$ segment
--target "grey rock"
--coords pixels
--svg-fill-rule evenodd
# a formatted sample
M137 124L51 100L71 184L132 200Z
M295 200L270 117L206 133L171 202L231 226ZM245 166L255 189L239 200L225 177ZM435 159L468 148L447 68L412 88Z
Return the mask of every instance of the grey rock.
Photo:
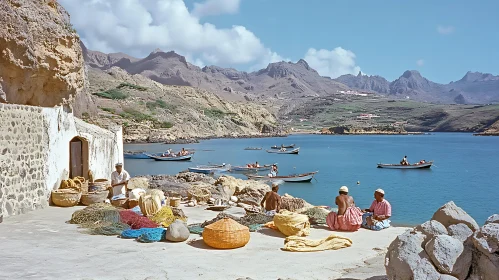
M473 236L473 232L467 225L463 224L455 224L457 225L452 225L448 227L448 231L449 235L455 238L464 243L469 240Z
M484 254L479 251L475 254L473 261L472 267L472 271L468 279L469 280L479 280L498 279L499 271L499 258L498 254Z
M461 208L456 205L453 201L450 201L437 210L433 215L432 220L436 220L446 227L457 224L462 223L467 225L471 230L475 231L479 229L479 227L476 221Z
M437 235L428 242L425 247L425 250L434 264L442 274L450 274L460 279L464 279L468 274L472 259L472 255L471 250L466 250L462 242L448 235Z
M166 240L173 242L181 242L185 241L189 238L190 234L189 230L185 223L179 220L176 220L169 226L165 234Z
M440 280L457 280L459 279L451 275L442 274L439 279Z
M499 253L499 224L494 223L490 223L483 226L479 231L475 232L473 238L473 242L478 250L486 254Z
M424 223L416 227L414 230L422 233L426 236L424 241L423 242L422 246L424 247L430 239L437 235L448 235L448 231L447 230L440 222L433 220Z
M403 234L398 236L389 246L385 259L385 266L388 279L393 280L431 279L437 280L440 278L440 274L432 264L427 253L423 249L421 245L426 237L423 233L407 231Z
M486 220L485 225L492 223L496 223L499 224L499 214L495 214L491 216Z

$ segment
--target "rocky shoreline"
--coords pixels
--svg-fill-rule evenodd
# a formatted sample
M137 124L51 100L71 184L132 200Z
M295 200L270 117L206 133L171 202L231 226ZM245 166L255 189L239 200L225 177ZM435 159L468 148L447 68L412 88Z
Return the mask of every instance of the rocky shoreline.
M238 136L230 135L224 136L202 137L182 138L160 141L153 140L141 141L130 141L125 139L124 144L150 144L154 143L173 144L191 144L198 143L203 140L224 139L241 139L264 138L269 138L280 137L284 138L290 136L287 134L260 134L256 135L236 135Z

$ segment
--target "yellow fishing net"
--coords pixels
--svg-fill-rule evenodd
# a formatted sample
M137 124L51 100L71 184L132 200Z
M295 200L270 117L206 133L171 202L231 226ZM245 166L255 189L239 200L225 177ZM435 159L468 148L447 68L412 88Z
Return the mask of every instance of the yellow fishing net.
M310 225L308 216L301 214L299 214L285 210L282 210L274 216L273 222L280 232L287 236L294 236L292 235L301 236L308 236L310 233Z
M171 208L167 206L164 206L150 218L151 220L160 225L166 228L167 227L174 222L176 218L175 217L173 213Z
M312 240L302 237L294 236L290 236L285 239L285 244L282 250L298 252L311 252L329 250L336 250L352 246L352 241L351 239L332 234L326 238L318 240Z

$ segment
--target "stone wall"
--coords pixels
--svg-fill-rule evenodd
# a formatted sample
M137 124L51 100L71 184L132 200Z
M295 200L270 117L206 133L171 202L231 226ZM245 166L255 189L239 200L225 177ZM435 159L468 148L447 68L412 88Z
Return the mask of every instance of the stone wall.
M109 178L115 163L123 161L122 129L118 127L108 130L87 123L66 112L63 107L44 108L20 105L0 104L0 215L6 216L18 214L48 205L50 192L59 187L61 180L68 178L70 171L70 152L69 143L74 137L78 137L88 143L88 158L84 159L95 178Z

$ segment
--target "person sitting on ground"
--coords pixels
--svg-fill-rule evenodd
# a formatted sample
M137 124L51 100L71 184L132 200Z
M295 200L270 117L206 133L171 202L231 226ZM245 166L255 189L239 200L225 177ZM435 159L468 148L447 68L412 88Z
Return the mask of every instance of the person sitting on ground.
M390 227L390 218L392 214L391 207L390 203L384 199L385 192L381 189L377 189L374 194L375 199L371 205L370 209L365 209L365 212L362 217L362 227L369 229L378 231L386 228Z
M129 179L130 181L130 176L128 172L127 171L123 169L123 164L121 163L116 163L115 167L116 171L112 172L111 177L111 186L113 189L112 197L122 194L126 195L128 191L127 186Z
M262 200L260 205L265 209L264 214L268 216L273 216L277 213L279 213L281 205L281 198L279 194L277 193L279 189L279 188L278 184L273 183L272 186L272 191L267 192Z
M403 165L409 165L409 163L407 159L407 156L403 156L405 157L401 160L400 164Z
M333 211L329 213L326 219L327 224L331 230L342 231L351 231L349 232L357 231L361 227L362 221L362 212L360 208L356 207L353 197L348 195L348 187L342 186L339 190L339 194L336 198L335 202L338 207L338 211L337 213Z

